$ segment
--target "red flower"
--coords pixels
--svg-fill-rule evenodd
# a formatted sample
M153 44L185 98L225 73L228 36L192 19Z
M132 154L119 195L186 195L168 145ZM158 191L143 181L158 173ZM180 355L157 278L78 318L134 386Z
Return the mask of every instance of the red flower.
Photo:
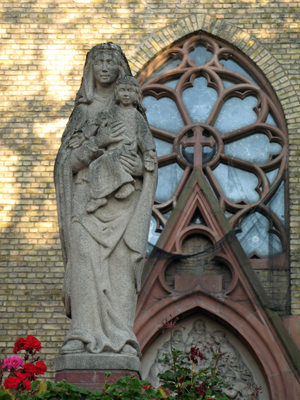
M206 384L205 380L202 384L197 387L195 387L195 390L198 396L205 396L207 387L206 388Z
M47 370L46 366L43 361L37 361L36 365L35 366L35 372L36 370L35 374L37 375L41 375L39 374L43 375Z
M13 377L9 377L4 381L4 385L5 389L16 389L21 382L16 376L11 376Z
M31 384L29 380L25 378L27 377L26 376L17 371L15 372L16 376L9 377L5 380L4 385L5 389L18 389L24 392L24 390L29 391L31 390Z
M22 388L22 392L24 392L24 388L26 391L30 391L31 389L31 384L29 380L24 380L22 383L23 387Z
M149 385L142 387L144 390L150 389L153 387L150 385Z
M34 364L30 363L26 363L24 366L23 371L24 375L28 378L33 377L36 373L37 375L36 371L36 368Z
M41 348L41 344L34 336L30 335L28 335L25 342L24 347L25 350L36 350L38 352Z
M21 382L27 379L27 376L21 372L17 371L15 373L16 376L19 380Z
M190 357L189 355L188 360L193 362L194 364L198 364L199 359L202 360L204 359L203 355L198 348L194 346L195 347L191 347L190 352Z
M16 353L22 350L23 349L24 349L25 342L26 342L24 338L22 337L18 339L15 343L14 347L13 352Z

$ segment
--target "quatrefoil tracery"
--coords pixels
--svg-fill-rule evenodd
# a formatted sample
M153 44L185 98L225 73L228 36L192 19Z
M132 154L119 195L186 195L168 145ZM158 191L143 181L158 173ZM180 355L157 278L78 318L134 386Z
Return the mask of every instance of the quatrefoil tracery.
M153 213L157 224L157 229L162 230L167 220L166 216L175 205L177 198L188 179L194 167L201 167L219 201L223 211L230 215L229 220L233 227L239 226L249 213L261 209L270 221L271 230L279 237L284 251L287 245L282 222L268 204L272 199L284 177L287 166L287 135L285 121L275 95L265 77L243 56L236 50L227 45L204 34L199 34L169 49L161 55L141 73L139 79L142 84L143 99L151 97L157 100L169 98L176 105L179 130L170 133L167 122L163 129L149 118L154 137L172 145L172 151L158 158L160 168L176 163L184 170L180 182L169 200L165 202L155 202ZM231 170L239 176L251 174L255 193L250 200L246 195L237 200L232 200L221 187L217 173L219 165L224 169ZM230 155L230 145L240 146L246 140L254 142L254 138L261 138L260 134L269 139L269 151L267 159L262 162L249 161L235 150L235 156ZM245 117L253 120L239 127L237 122L243 119L233 118L233 129L223 128L220 121L226 121L226 109L230 101L239 107L243 102L256 103ZM198 107L198 116L191 115L192 106L187 103L189 97L188 90L197 90L200 98L204 78L211 97L204 99ZM201 112L202 108L207 114L206 121L202 120ZM277 144L277 150L273 153L270 145ZM234 104L231 113L234 117ZM210 102L210 109L206 104Z

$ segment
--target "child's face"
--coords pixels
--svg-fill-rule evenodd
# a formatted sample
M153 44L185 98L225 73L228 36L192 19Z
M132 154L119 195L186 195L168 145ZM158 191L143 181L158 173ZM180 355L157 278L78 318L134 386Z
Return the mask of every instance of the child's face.
M129 106L133 104L133 103L136 99L136 93L134 89L133 85L127 84L123 84L123 83L119 85L118 90L118 94L120 101L121 104L125 106Z

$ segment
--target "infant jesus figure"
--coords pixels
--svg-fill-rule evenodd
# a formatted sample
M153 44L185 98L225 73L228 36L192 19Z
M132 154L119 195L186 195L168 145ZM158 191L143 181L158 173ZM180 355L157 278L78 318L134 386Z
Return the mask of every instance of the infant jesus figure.
M107 203L107 197L114 193L115 199L124 199L130 196L135 190L135 179L131 174L125 171L120 161L120 156L125 153L129 154L133 152L142 154L144 167L146 171L150 172L154 171L156 159L155 144L150 130L145 120L141 114L136 108L140 104L141 96L140 86L134 77L126 76L118 79L115 85L114 92L115 105L107 111L99 113L97 120L86 124L83 128L84 136L89 139L90 144L100 147L101 139L104 129L109 132L109 128L115 121L122 121L125 127L122 135L105 148L104 154L99 157L90 163L89 167L90 195L91 199L87 204L87 212L91 213Z

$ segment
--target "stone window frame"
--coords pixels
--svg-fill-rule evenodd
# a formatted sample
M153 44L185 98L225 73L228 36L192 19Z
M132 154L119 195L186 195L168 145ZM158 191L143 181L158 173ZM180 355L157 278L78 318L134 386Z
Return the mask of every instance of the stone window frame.
M218 145L217 157L202 165L201 158L193 161L202 167L212 187L216 193L223 211L233 212L230 222L233 227L240 230L242 220L255 208L268 219L270 232L274 233L280 238L283 250L281 254L272 258L272 262L267 258L263 258L254 253L251 257L251 262L254 268L267 269L272 265L284 269L288 268L289 250L289 244L286 231L275 214L270 212L265 205L278 188L284 178L287 183L288 136L286 122L278 99L267 79L252 61L239 51L225 42L201 32L179 42L159 55L140 73L138 78L142 86L143 96L150 95L158 99L162 97L168 97L175 101L186 127L185 134L192 129L204 132L209 130L209 135ZM251 127L226 135L225 143L246 137L258 132L266 134L271 141L278 143L283 147L279 155L270 158L263 166L236 159L234 161L236 167L255 174L259 181L256 191L260 193L260 201L250 205L244 202L232 203L225 197L218 183L212 173L212 167L221 161L229 166L233 158L224 154L224 147L222 141L218 140L218 135L214 130L213 125L223 104L231 97L238 97L242 100L249 95L257 97L259 101L255 109L258 119ZM182 92L186 89L193 86L193 79L202 75L208 80L208 87L214 88L218 93L218 100L206 124L192 123L181 99ZM188 179L193 166L180 154L179 147L184 145L183 135L174 140L174 136L159 129L151 128L155 137L173 143L173 153L159 158L159 166L167 166L175 160L185 171L172 199L163 204L156 202L153 209L153 213L157 224L157 231L164 227L166 220L163 214L173 209L180 193ZM198 45L203 45L214 54L211 60L200 67L195 65L188 57L188 53L194 49ZM220 68L222 59L231 59L235 61L254 78L256 84L244 77L240 80L240 76L234 72ZM181 59L180 65L174 69L147 81L152 72L161 66L169 58ZM218 76L224 79L240 81L238 88L226 89L218 82ZM274 165L279 166L279 172L274 182L270 186L264 173L274 169ZM172 78L181 77L176 87L176 91L162 84ZM270 112L279 128L268 126L263 123ZM285 189L286 221L288 218L287 184Z

